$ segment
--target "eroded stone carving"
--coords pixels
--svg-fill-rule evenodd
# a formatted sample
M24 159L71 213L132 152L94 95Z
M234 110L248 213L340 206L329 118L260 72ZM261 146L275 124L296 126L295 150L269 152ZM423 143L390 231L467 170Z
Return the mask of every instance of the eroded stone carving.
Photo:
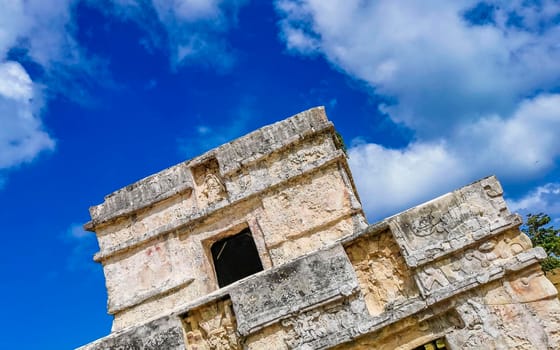
M187 330L186 339L190 350L242 350L236 330L236 322L230 299L217 302L189 312L189 316L185 319L185 323Z
M347 253L355 269L361 289L365 299L368 310L372 316L378 315L411 297L416 297L418 293L408 269L399 251L398 246L388 231L376 235L362 238L346 248Z
M460 315L468 330L466 338L462 343L463 348L480 348L503 349L505 348L500 345L500 332L494 327L493 316L488 313L488 311L484 305L474 299L471 299L457 308Z
M499 229L508 226L512 227L520 223L520 219L509 214L502 197L503 192L495 178L488 178L466 190L460 190L446 195L433 202L417 207L389 220L393 234L401 248L407 264L412 267L419 266L438 257L443 256L490 236Z
M428 295L437 290L454 285L458 288L462 287L466 283L484 283L490 279L492 275L503 272L503 265L509 261L518 254L531 248L531 242L525 235L517 230L509 230L484 242L473 248L468 249L462 253L451 258L443 259L428 265L418 268L415 277L418 284L423 295Z
M442 210L430 210L411 221L410 228L412 233L418 237L422 237L433 236L432 239L439 239L446 240L459 234L471 234L474 236L480 235L480 231L488 231L490 224L490 220L484 216L472 215L472 207L466 204L456 204ZM419 244L414 241L413 245Z
M317 349L331 343L333 339L340 340L352 338L360 334L358 327L364 319L365 306L358 300L349 299L345 301L328 305L315 309L300 313L290 318L282 320L281 323L286 330L284 340L289 349Z
M437 234L448 233L449 229L450 213L448 212L444 213L436 211L432 211L417 218L418 219L413 220L410 226L413 234L419 237L425 237L433 234Z
M308 343L317 340L326 335L325 325L319 322L319 316L321 316L321 311L313 310L282 321L282 325L286 327L292 327L285 338L285 342L290 348L294 348L305 343Z
M464 328L465 326L455 309L451 309L439 315L425 319L420 319L414 316L403 318L396 322L361 337L350 343L340 345L331 349L336 350L409 350L443 337L447 333Z
M435 287L433 286L440 287L444 287L449 285L449 281L445 274L443 273L441 269L436 267L429 266L422 269L418 274L421 285L423 286L425 291L430 291Z
M220 177L219 168L219 164L215 158L212 158L198 165L192 169L196 187L197 199L199 206L203 206L210 205L226 198L227 194L225 186Z

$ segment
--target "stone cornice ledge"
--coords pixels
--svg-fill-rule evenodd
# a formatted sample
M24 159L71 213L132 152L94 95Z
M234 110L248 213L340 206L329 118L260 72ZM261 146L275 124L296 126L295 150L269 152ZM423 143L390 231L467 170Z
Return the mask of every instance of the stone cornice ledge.
M458 251L460 251L496 236L505 231L518 227L522 224L522 218L517 214L511 214L504 218L503 222L488 227L482 235L475 236L471 239L466 237L461 237L455 238L449 241L441 241L423 248L423 250L412 255L408 255L403 254L408 266L412 268L417 268L444 257L454 254ZM391 226L391 230L393 233L393 229Z
M337 162L342 160L346 157L343 151L338 150L329 156L319 159L296 171L288 177L277 181L273 183L264 184L254 191L243 196L239 196L228 200L223 200L183 218L179 219L138 236L136 236L124 242L98 252L94 256L95 261L100 262L114 256L118 255L156 238L180 230L186 225L192 224L203 219L221 209L227 208L237 203L256 197L266 191L272 191L286 183L319 170L323 167Z
M482 285L496 281L513 272L520 271L537 264L547 256L542 248L537 247L513 256L500 265L498 270L482 280L474 279L473 283L466 283L463 287L452 288L447 291L435 294L425 299L420 296L408 299L404 303L392 306L380 315L374 316L364 315L359 324L351 329L346 329L347 336L338 338L338 345L351 341L363 336L377 332L408 317L415 316L418 321L428 320L444 313L456 306L452 298ZM337 243L313 253L305 255L289 263L253 275L179 307L167 315L160 315L150 319L140 325L136 325L125 328L100 339L95 342L100 344L110 339L114 339L125 335L144 325L183 317L189 311L214 302L223 298L239 292L240 285L245 284L249 281L257 281L279 271L319 253L327 251L340 243ZM330 295L329 297L315 300L304 308L285 313L274 319L268 319L258 326L242 329L241 335L247 336L259 330L305 311L315 309L331 302L356 295L357 291L355 287L351 289ZM371 227L375 231L381 227ZM368 233L367 229L361 233Z
M113 315L119 312L124 311L138 305L142 303L161 296L172 293L189 285L194 281L194 278L188 277L181 281L164 286L159 289L155 291L151 290L147 292L141 293L131 298L125 303L118 304L109 302L108 309L108 313Z
M242 167L255 162L312 135L328 131L333 131L334 127L325 114L323 106L312 108L283 120L259 129L189 160L161 171L116 191L106 196L104 203L90 207L90 214L93 219L84 225L85 230L93 231L98 226L116 219L130 214L176 195L187 191L194 186L189 168L215 156L220 164L220 171L223 176L228 176ZM260 144L261 148L255 148L255 144ZM260 149L258 153L255 149Z

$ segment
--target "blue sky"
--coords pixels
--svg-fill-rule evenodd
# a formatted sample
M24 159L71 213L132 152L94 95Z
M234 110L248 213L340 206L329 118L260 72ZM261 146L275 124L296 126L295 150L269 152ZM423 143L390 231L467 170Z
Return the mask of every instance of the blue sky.
M228 0L0 0L0 216L3 244L0 265L3 282L0 295L4 336L2 347L22 349L71 349L110 333L111 318L106 314L106 297L102 269L90 259L97 248L95 237L80 227L89 220L88 207L100 203L108 193L257 128L321 104L348 144L349 159L368 218L372 222L493 173L501 180L511 208L522 213L543 211L551 214L560 227L560 3L556 1L514 1L294 0L260 1Z

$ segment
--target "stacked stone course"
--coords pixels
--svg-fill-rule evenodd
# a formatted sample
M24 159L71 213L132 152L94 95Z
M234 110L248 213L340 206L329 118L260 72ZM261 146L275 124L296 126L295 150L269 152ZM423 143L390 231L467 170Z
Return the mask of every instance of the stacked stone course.
M560 349L560 304L555 287L545 278L538 263L547 256L541 248L533 248L529 239L519 230L521 219L508 211L498 179L491 176L372 225L367 224L340 142L321 106L263 128L188 161L179 164L108 195L103 203L90 209L92 220L84 226L97 234L100 248L94 259L103 265L108 293L108 310L114 317L112 334L78 349L82 350L117 349L414 349L428 343L451 349ZM264 270L219 289L210 246L225 238L249 228Z

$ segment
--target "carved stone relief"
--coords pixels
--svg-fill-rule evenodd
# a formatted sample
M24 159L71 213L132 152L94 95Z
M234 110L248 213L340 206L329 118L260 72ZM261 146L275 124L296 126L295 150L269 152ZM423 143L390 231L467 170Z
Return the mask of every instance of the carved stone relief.
M477 283L485 283L496 273L501 273L503 263L518 254L531 248L531 243L527 236L516 229L512 229L490 239L451 258L443 259L431 264L418 268L415 277L421 291L424 296L429 295L435 291L453 284L459 288L468 279L472 279Z
M187 330L186 334L186 338L189 350L240 350L242 349L236 329L236 321L230 300L224 300L190 311L184 322Z
M503 190L501 185L497 179L493 176L481 180L481 185L485 191L486 197L486 202L491 204L491 205L498 214L500 216L504 217L510 214L506 204L502 197L503 195Z
M333 343L334 338L337 341L348 340L357 336L360 334L359 325L364 323L365 311L365 307L359 299L354 299L327 305L300 313L290 318L282 320L281 323L285 330L284 342L289 349L317 349Z
M215 158L212 158L192 168L193 177L195 181L197 200L199 207L203 207L217 202L226 198L227 194L225 186L220 176L219 165Z
M364 237L346 248L347 253L356 272L361 290L364 296L369 313L373 316L378 315L405 301L409 298L417 296L418 292L410 273L400 253L398 246L388 231L380 234Z
M472 239L477 239L490 231L491 222L485 217L472 212L474 208L469 205L452 201L447 208L440 208L429 206L421 209L417 215L408 222L401 226L407 244L412 250L423 249L429 249L432 244L444 242L448 242L451 249L451 240L456 237L464 237Z
M423 320L413 316L402 319L379 330L361 337L351 342L334 347L332 350L407 350L416 348L426 343L439 339L443 340L443 336L453 331L465 328L464 324L456 311L452 309L440 315ZM484 346L480 349L487 349Z
M495 178L489 178L479 184L445 195L437 200L412 209L399 215L389 219L391 230L402 250L405 259L409 266L414 267L421 265L440 256L444 256L484 238L492 236L497 230L508 226L513 226L520 223L520 219L508 212L502 196L503 192Z
M466 326L462 336L457 337L455 341L460 344L460 348L477 349L487 348L490 349L504 349L500 331L496 328L495 323L494 316L488 312L487 308L482 302L472 298L456 308Z
M500 281L493 282L467 293L456 299L457 310L466 327L447 336L452 348L465 349L558 349L558 341L560 308L554 294L546 294L546 281L538 264L532 266L526 269L520 274L511 276Z
M306 165L313 164L313 162L321 159L328 155L333 150L328 144L328 138L321 136L309 143L300 143L293 146L293 152L286 154L280 154L278 153L271 156L269 160L270 166L269 170L271 175L276 176L282 176L282 174L287 174L294 169L300 169Z
M526 305L519 303L512 303L500 282L489 285L483 289L465 296L462 301L458 301L457 309L466 326L465 328L448 336L453 346L460 349L496 349L500 350L515 349L552 349L558 348L551 343L534 313L528 312Z

